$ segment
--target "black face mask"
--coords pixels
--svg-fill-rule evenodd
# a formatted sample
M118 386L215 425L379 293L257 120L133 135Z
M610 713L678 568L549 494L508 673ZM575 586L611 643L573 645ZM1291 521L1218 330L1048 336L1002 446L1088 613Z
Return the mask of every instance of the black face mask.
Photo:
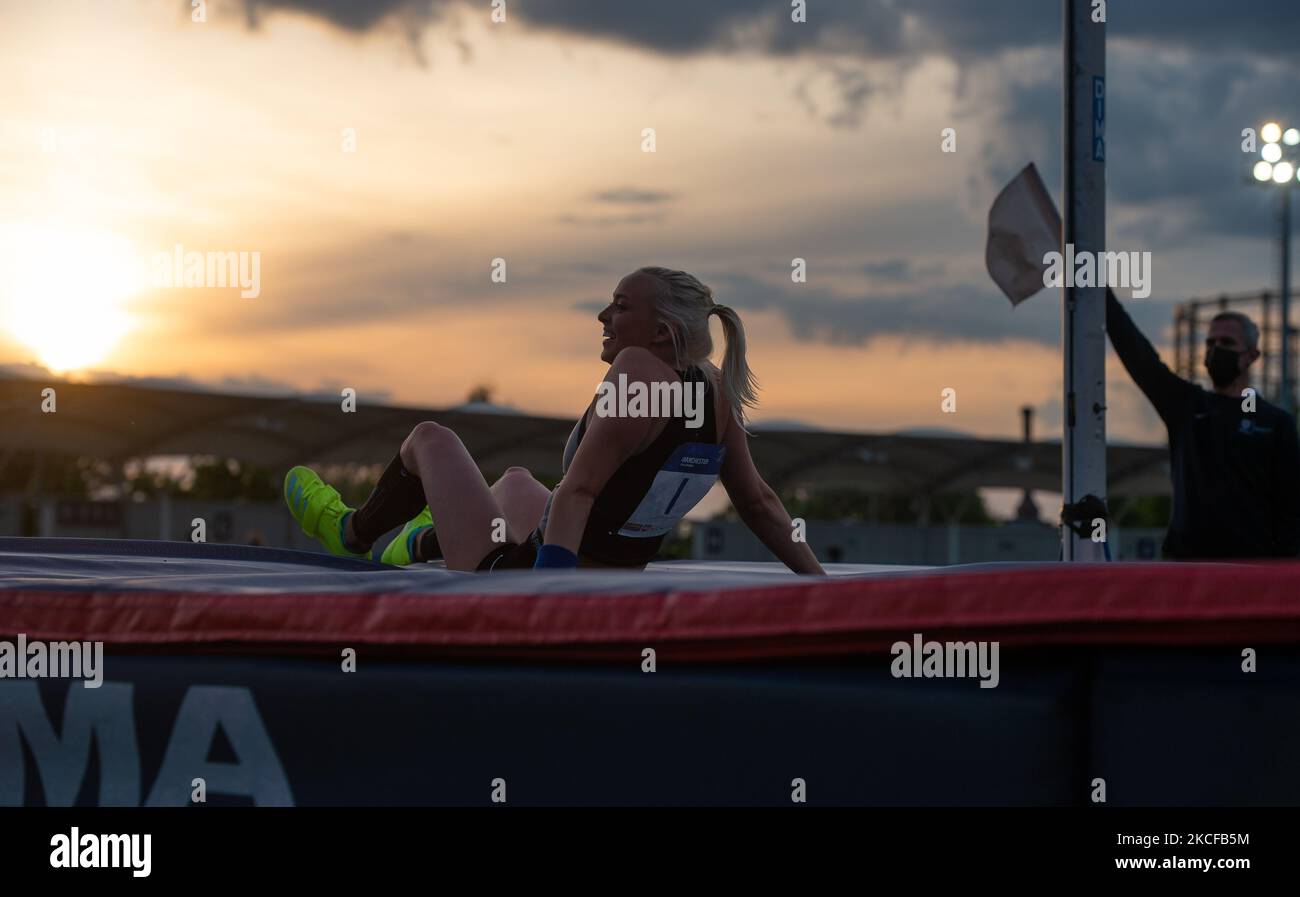
M1216 387L1222 388L1232 383L1240 374L1240 358L1242 353L1237 352L1218 346L1213 346L1206 354L1205 363L1212 381Z

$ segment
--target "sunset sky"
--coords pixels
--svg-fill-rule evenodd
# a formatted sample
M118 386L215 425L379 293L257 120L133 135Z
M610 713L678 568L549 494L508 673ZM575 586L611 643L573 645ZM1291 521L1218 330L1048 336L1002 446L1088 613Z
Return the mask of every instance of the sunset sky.
M1040 410L1040 435L1060 434L1059 296L1046 292L1013 311L984 271L985 213L999 186L1032 159L1060 195L1060 4L1054 0L813 0L807 24L790 23L788 3L769 0L633 3L509 0L506 23L491 23L491 2L208 2L201 24L183 0L0 1L0 365L28 375L69 367L69 374L275 393L358 390L360 399L435 407L460 403L475 384L491 384L497 402L535 413L575 417L601 377L599 310L622 275L647 263L691 270L743 315L762 392L758 418L868 431L939 427L980 435L1017 435L1022 403ZM1108 169L1110 247L1154 253L1153 295L1128 306L1168 359L1173 303L1191 297L1275 287L1278 258L1271 196L1247 183L1240 131L1271 118L1300 122L1294 37L1300 34L1300 3L1256 0L1239 19L1231 3L1110 2ZM141 263L180 244L187 250L260 252L260 296L241 299L238 289L160 289L131 281ZM1108 432L1120 440L1162 442L1164 431L1111 355ZM940 390L958 389L958 413L940 414ZM790 283L793 257L808 260L808 283ZM940 131L957 129L957 153L940 153ZM491 260L506 259L508 283L491 283ZM656 152L642 152L642 129L655 128Z

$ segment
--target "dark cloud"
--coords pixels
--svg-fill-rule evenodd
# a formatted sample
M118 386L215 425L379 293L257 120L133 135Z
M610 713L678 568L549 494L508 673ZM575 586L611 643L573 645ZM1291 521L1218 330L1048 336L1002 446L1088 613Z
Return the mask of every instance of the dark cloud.
M1222 0L1159 0L1137 0L1131 3L1112 2L1109 7L1114 36L1215 53L1245 51L1250 54L1293 63L1297 37L1300 33L1300 4L1292 0L1252 0L1248 3L1229 3Z
M948 56L958 64L958 94L974 66L1022 48L1060 46L1062 5L1056 0L819 0L809 5L807 22L791 22L789 4L767 0L660 0L654 3L628 3L605 0L511 0L508 22L592 39L619 42L669 56L748 51L777 57L804 54L817 60L815 68L796 84L794 96L813 119L835 129L856 130L862 125L867 104L880 93L892 94L906 71L927 55ZM1128 4L1114 0L1108 6L1108 31L1113 49L1124 42L1196 52L1197 57L1182 66L1201 85L1197 92L1172 82L1169 91L1212 106L1228 98L1239 73L1262 57L1294 67L1294 36L1300 33L1300 3L1295 0L1258 0L1240 8L1215 0L1145 0ZM403 27L419 54L418 33L455 5L486 16L486 4L450 0L244 0L251 23L268 10L291 10L314 14L344 30L361 33L391 21ZM1049 64L1041 92L1051 100L1051 128L1059 129L1060 65ZM809 84L817 78L829 78L831 99L815 100ZM1017 122L1029 118L1029 108L1014 101L1006 111ZM1221 60L1227 52L1251 55L1232 64ZM871 70L870 64L884 61L893 65ZM1215 82L1210 69L1228 77Z
M1108 151L1108 183L1117 200L1134 211L1162 245L1173 246L1200 237L1264 237L1273 231L1270 197L1250 179L1249 170L1258 157L1241 152L1242 128L1257 127L1279 109L1297 109L1290 78L1278 78L1271 68L1240 61L1208 60L1180 65L1163 65L1133 54L1118 70L1110 83L1131 85L1111 106Z
M1060 339L1060 312L1058 294L1048 289L1014 309L992 284L959 284L875 292L846 297L806 285L777 285L744 275L721 275L704 279L713 286L717 298L741 311L756 310L778 311L787 321L793 334L800 340L841 345L859 345L878 335L922 337L938 341L1000 341L1010 339L1027 340L1056 348ZM1171 304L1150 299L1126 303L1134 319L1152 338L1157 338L1172 318Z
M396 240L391 233L334 247L334 251L309 258L284 260L291 267L311 262L310 278L283 293L272 292L265 281L261 300L226 304L211 311L202 321L205 335L265 336L288 331L334 330L342 325L405 321L411 326L428 327L431 338L437 338L437 312L442 309L477 308L507 310L514 304L535 301L538 295L610 293L620 278L639 265L628 261L558 256L517 257L508 245L453 248L437 233L400 232L404 239ZM499 255L507 260L508 281L492 283L490 260Z
M25 380L42 380L59 379L50 370L39 364L28 362L9 362L0 364L0 377Z
M665 212L661 210L629 211L617 214L569 212L556 216L555 221L561 225L583 227L611 227L636 226L662 223L665 219ZM672 201L675 197L672 193L628 187L621 187L598 191L589 197L590 201L604 205L653 207Z
M597 202L619 204L651 204L668 202L674 198L673 194L661 191L645 190L629 187L605 190L596 193L590 198Z
M958 62L957 115L963 124L961 152L973 154L966 187L979 208L1030 159L1059 198L1061 142L1060 3L1056 0L821 0L809 4L809 23L791 23L788 3L765 0L665 0L652 4L581 0L513 0L509 23L631 45L670 56L724 52L806 55L810 64L794 96L815 119L839 128L859 127L866 103L893 87L885 70L868 64L884 60L900 71L928 53ZM1270 239L1274 227L1271 198L1248 182L1249 160L1240 151L1240 130L1295 109L1293 43L1300 30L1300 1L1264 0L1234 6L1215 0L1112 0L1108 5L1108 204L1112 238L1136 249L1177 250L1231 238ZM779 308L802 338L859 341L882 328L940 337L989 338L1012 335L1053 343L1059 340L1058 308L1043 296L1013 313L986 283L920 290L913 285L927 272L904 259L864 262L859 270L886 288L851 300L810 290L771 291L756 280L738 285L752 289L755 307ZM435 20L454 0L392 0L370 3L249 0L251 9L303 9L352 32L375 27L387 18ZM650 189L621 186L594 193L591 201L637 208L567 212L556 220L575 229L662 224L662 208L673 196ZM378 282L370 296L340 299L339 316L360 304L371 314L398 313L437 298L428 286L408 283L409 271ZM1163 293L1163 302L1147 300L1135 312L1155 339L1169 324L1169 300L1187 298ZM1272 278L1272 271L1252 273L1251 289ZM811 90L813 78L828 79L830 91ZM997 88L980 94L980 77ZM474 14L486 15L487 4L473 4Z
M684 54L707 51L733 43L733 32L738 28L774 14L773 4L756 3L752 0L657 0L653 3L611 2L607 0L518 0L511 8L521 19L535 26L645 47L666 54Z
M876 58L899 55L907 48L904 40L907 4L891 0L815 0L805 23L791 22L789 4L758 0L658 0L654 3L630 3L605 0L512 0L507 4L508 22L643 47L666 55L680 55L716 51L746 50L787 55L812 47L838 52L866 54ZM313 14L341 29L360 34L393 19L409 25L437 20L452 6L463 6L480 15L487 15L487 3L461 0L243 0L247 19L254 25L270 11L292 11Z
M658 0L654 3L630 3L605 0L518 0L516 7L524 20L536 26L639 46L668 55L744 51L786 56L811 49L875 59L895 58L919 48L909 43L906 26L909 3L898 0L818 0L809 4L807 22L792 22L790 3L759 0Z
M873 279L895 282L908 282L942 274L945 269L941 263L918 265L908 258L899 257L876 262L870 262L861 266L861 271Z
M1296 108L1290 78L1279 78L1272 66L1250 59L1207 58L1193 61L1123 45L1110 52L1107 81L1107 201L1112 237L1141 250L1174 250L1198 241L1235 237L1266 238L1274 229L1270 198L1248 176L1256 157L1241 152L1242 128L1257 127L1278 109ZM1059 71L1044 71L1037 79L1004 81L999 96L987 106L995 113L968 186L973 195L990 197L1028 161L1034 161L1059 202L1061 179L1061 107Z
M815 69L795 86L795 97L814 119L838 129L857 129L870 98L897 85L898 75L927 54L947 55L959 64L959 97L969 74L979 62L993 62L1008 50L1060 46L1062 5L1056 0L820 0L809 5L807 23L791 22L789 4L765 0L660 0L654 3L626 3L603 0L511 0L509 21L594 39L616 41L668 55L745 51L779 56L803 53L821 57ZM1112 0L1108 6L1108 33L1114 49L1125 44L1193 51L1198 55L1163 73L1148 68L1141 89L1160 92L1161 104L1152 107L1164 126L1158 133L1151 122L1125 120L1123 101L1137 88L1111 76L1115 131L1128 124L1136 132L1168 135L1170 119L1183 130L1226 104L1261 105L1238 89L1264 59L1296 68L1294 45L1300 30L1300 3L1295 0L1257 0L1241 8L1218 0L1151 0L1129 3ZM315 14L342 29L360 33L393 19L411 32L437 19L458 0L244 0L251 20L268 10L292 10ZM1007 96L1006 117L1023 130L1060 131L1060 65L1056 62L1045 67L1044 78L1020 87L1021 95ZM1167 178L1150 179L1137 170L1128 186L1144 187L1198 176L1190 165L1169 166ZM837 102L815 101L808 87L813 78L828 78ZM895 78L867 72L866 63L894 62ZM1006 161L993 180L1011 176L1022 161ZM1278 78L1279 90L1294 91L1294 77ZM1162 149L1152 142L1141 149L1154 157ZM474 3L475 13L485 15L486 5Z
M451 4L452 0L244 0L245 15L251 27L256 27L268 11L289 11L305 13L316 16L343 30L359 33L368 31L386 20L397 19L409 23L433 21L442 10ZM185 3L185 12L189 13L189 3Z
M1056 0L818 0L808 4L807 22L791 22L789 4L770 0L663 0L652 3L611 2L607 0L510 0L508 21L634 45L670 55L743 49L779 55L814 50L884 59L911 53L941 52L964 60L1018 48L1060 43L1062 5ZM1247 5L1226 4L1221 0L1111 0L1107 7L1110 37L1211 52L1245 50L1290 62L1300 25L1300 4L1292 0L1255 0ZM434 21L455 4L486 16L487 3L462 0L245 0L246 15L253 23L268 11L289 10L315 15L344 30L363 33L390 19L413 23Z
M777 311L786 319L796 339L834 344L859 345L878 335L920 336L941 341L980 339L995 341L1008 338L1027 339L1054 345L1059 342L1059 310L1052 301L1026 303L1014 311L993 286L954 285L868 293L846 297L807 285L777 285L745 275L721 275L708 280L719 299L743 312L750 310Z
M314 388L304 391L285 381L269 378L258 374L232 375L202 380L181 374L170 376L140 376L104 370L85 371L80 377L86 382L94 384L120 385L167 390L255 396L285 396L336 401L344 385L331 380L323 380ZM41 365L32 363L0 363L0 377L56 383L62 382L64 378ZM391 400L392 394L389 390L366 388L367 400L385 402Z
M898 75L885 79L873 76L859 66L833 61L819 63L814 70L798 82L794 91L794 97L811 117L837 129L856 129L861 123L868 101L882 89L884 81L897 81ZM811 89L813 83L820 78L828 79L834 102L830 104L816 100ZM902 69L910 68L911 63L899 63Z
M903 281L909 279L912 266L910 261L905 258L897 258L877 263L869 263L863 266L863 272L874 278L896 281Z
M901 0L896 6L909 17L923 36L921 49L940 52L963 61L1004 51L1048 44L1059 44L1062 35L1061 4L1058 0L981 0L973 3L948 0Z

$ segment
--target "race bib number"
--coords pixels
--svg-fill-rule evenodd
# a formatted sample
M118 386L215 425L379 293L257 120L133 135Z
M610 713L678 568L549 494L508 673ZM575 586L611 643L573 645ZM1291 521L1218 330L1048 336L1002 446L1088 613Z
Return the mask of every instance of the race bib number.
M668 533L682 518L709 490L717 480L725 453L724 446L705 443L687 443L678 447L658 472L645 496L632 514L618 531L618 535L632 537L656 537Z

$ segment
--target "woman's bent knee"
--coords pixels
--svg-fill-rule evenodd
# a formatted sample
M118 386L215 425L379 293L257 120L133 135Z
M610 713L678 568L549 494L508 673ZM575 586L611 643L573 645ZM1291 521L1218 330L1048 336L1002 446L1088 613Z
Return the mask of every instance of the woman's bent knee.
M404 466L413 471L417 462L416 453L459 438L452 430L433 421L422 421L415 426L403 443L399 452Z

